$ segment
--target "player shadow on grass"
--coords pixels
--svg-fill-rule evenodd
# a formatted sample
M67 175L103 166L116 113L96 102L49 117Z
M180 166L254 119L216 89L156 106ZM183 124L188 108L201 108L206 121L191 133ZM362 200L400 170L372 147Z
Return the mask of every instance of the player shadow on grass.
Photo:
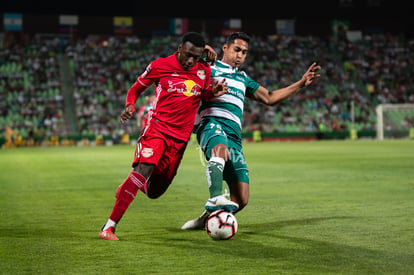
M245 224L234 238L229 241L212 241L204 231L197 231L205 235L206 239L194 238L184 233L182 238L167 236L158 244L180 250L199 250L203 253L210 253L225 257L256 260L268 259L269 268L282 262L285 269L297 270L299 264L301 270L317 270L321 272L331 272L384 273L413 270L408 267L412 259L411 255L403 254L397 255L383 251L368 248L357 245L344 244L337 240L324 239L318 235L308 235L304 237L292 236L286 231L278 232L279 229L290 226L303 225L310 225L329 220L344 219L357 219L362 217L350 216L334 216L330 217L320 217L252 224ZM253 235L264 235L259 240ZM178 232L176 228L170 228L169 231Z
M267 231L273 231L284 227L296 225L307 225L334 219L353 219L358 217L350 216L333 216L329 217L324 217L310 218L290 220L280 221L269 222L253 224L248 224L250 223L245 224L239 225L239 232L242 232L242 234L260 234ZM165 228L169 231L174 232L182 232L182 230L178 228L174 227L169 228Z
M284 227L298 225L309 225L330 220L347 219L353 219L358 217L350 216L332 216L330 217L321 217L309 218L289 220L281 221L269 222L253 224L244 224L242 230L243 234L260 234L269 231L273 231Z

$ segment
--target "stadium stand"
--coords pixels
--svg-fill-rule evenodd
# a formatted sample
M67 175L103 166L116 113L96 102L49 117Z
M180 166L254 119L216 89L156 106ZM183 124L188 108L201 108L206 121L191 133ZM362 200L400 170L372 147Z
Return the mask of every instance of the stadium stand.
M123 125L118 122L123 107L127 90L152 59L171 54L179 44L179 37L171 36L140 38L133 36L90 36L75 41L60 39L36 39L26 45L4 46L0 48L0 129L3 134L8 125L25 138L48 138L52 136L110 136L118 139L124 133L137 134L136 120ZM272 108L249 100L246 101L243 125L245 133L259 130L265 133L312 133L322 131L348 131L352 129L375 131L375 106L380 103L414 103L414 84L412 79L414 59L414 41L400 36L385 34L364 35L359 41L311 36L277 36L253 37L248 59L243 68L249 76L270 90L285 86L299 79L311 62L316 61L323 66L322 77L319 82L305 89L299 94ZM224 37L210 37L209 42L219 53ZM351 101L354 109L354 125L352 124Z
M44 137L54 135L66 135L67 131L63 115L63 97L61 91L61 87L58 49L52 41L44 41L44 43L35 43L24 46L18 45L8 48L0 47L0 127L2 132L8 125L21 136L26 137Z

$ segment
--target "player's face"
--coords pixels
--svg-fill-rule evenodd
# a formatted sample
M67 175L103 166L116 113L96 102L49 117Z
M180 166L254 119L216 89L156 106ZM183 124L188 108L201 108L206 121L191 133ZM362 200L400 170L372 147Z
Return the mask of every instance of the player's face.
M245 61L247 55L248 49L248 43L245 41L241 39L235 39L233 43L229 45L225 44L223 46L223 57L222 61L232 66L237 68L242 65Z
M194 46L192 43L187 41L183 44L179 46L178 50L179 54L178 53L177 59L179 63L184 70L190 70L200 59L203 53L204 49L205 48Z

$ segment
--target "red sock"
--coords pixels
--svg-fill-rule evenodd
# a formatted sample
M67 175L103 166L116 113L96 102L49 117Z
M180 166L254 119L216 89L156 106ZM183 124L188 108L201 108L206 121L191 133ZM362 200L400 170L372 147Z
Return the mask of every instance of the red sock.
M119 188L118 196L117 198L111 214L109 218L117 223L118 223L135 197L139 189L147 195L147 184L146 180L143 176L138 173L131 171L131 172L124 182Z

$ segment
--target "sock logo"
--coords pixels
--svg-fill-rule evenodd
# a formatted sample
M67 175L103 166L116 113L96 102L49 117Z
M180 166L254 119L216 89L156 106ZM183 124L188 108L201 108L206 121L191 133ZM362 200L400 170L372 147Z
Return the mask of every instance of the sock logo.
M127 193L131 196L133 197L131 198L135 198L135 195L131 192L125 189L125 193Z
M208 199L208 202L214 204L218 203L217 202L217 199L212 200L214 199Z

